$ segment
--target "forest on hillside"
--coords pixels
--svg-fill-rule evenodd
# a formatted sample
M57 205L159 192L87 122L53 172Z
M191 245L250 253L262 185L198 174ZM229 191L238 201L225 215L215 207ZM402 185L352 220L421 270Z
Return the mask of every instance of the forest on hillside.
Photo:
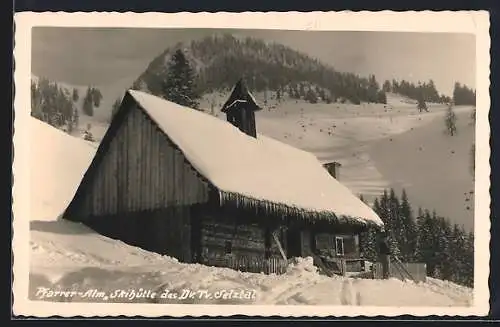
M371 102L386 103L386 96L374 75L364 77L351 73L339 72L315 59L280 44L272 43L270 44L258 39L250 38L241 39L230 35L208 37L185 45L181 43L167 50L152 61L144 73L135 82L132 88L139 89L147 88L151 93L161 96L163 84L168 75L168 70L166 66L171 56L178 50L182 51L195 72L194 83L198 95L215 91L225 91L231 89L240 78L244 77L252 93L267 90L283 94L287 92L291 97L308 99L312 102L321 101L327 102L344 101L349 101L355 104L362 102Z
M476 91L469 87L458 82L455 83L452 97L441 94L440 95L432 79L426 82L420 82L415 83L404 80L400 80L393 79L392 81L386 80L383 84L382 88L384 92L390 92L402 95L414 100L435 103L441 103L448 104L452 102L456 105L475 105L476 101Z
M251 92L274 91L278 97L287 94L290 98L303 99L311 103L324 102L350 102L357 105L362 102L387 103L386 92L396 93L421 102L450 103L452 98L439 93L432 79L426 82L415 83L404 80L386 80L382 86L373 74L362 76L353 73L337 71L334 67L325 64L316 59L281 44L267 42L253 38L239 38L229 34L206 37L200 40L194 40L189 43L179 43L175 46L167 49L150 63L147 69L133 84L132 88L139 90L146 90L155 95L163 96L166 79L172 76L168 66L172 56L180 51L193 71L193 82L194 92L200 96L209 92L230 90L239 79L244 77ZM475 103L475 91L456 83L452 101L457 105Z
M389 192L385 190L383 194L374 201L373 209L381 218L385 225L385 229L389 231L389 244L391 248L391 253L405 262L421 262L426 263L428 276L454 282L472 288L474 280L474 232L468 232L461 226L451 223L449 219L438 215L435 211L420 208L416 214L412 211L412 206L404 189L399 198L392 188ZM378 240L376 228L370 228L360 236L360 246L363 258L376 261L378 254Z
M94 110L99 107L103 96L98 88L88 86L80 105L79 102L81 96L76 88L70 89L61 86L56 82L52 82L45 78L41 78L37 81L31 80L31 115L36 118L49 124L70 134L79 126L79 120L80 116L79 109L87 116L93 116Z

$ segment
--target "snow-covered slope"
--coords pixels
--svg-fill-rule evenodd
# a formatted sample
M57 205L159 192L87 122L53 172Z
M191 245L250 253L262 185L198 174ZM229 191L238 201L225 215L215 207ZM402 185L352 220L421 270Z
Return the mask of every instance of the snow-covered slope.
M77 136L81 136L83 131L87 130L90 124L90 131L98 142L101 140L107 129L112 111L112 105L116 99L120 98L125 94L126 88L121 80L111 85L102 85L92 86L98 88L102 95L103 96L99 106L94 108L94 116L87 116L83 111L83 101L89 85L76 85L59 81L49 81L52 83L57 82L58 87L64 90L71 95L73 90L77 90L79 96L78 100L74 103L74 107L79 111L79 122L78 126L71 135ZM31 80L37 84L40 79L38 76L32 75Z
M70 302L74 301L95 302L144 302L199 303L266 304L306 304L382 306L471 306L473 290L447 282L430 279L425 283L417 283L392 279L384 281L322 276L318 274L309 259L301 260L290 266L287 273L279 276L259 274L243 273L227 269L180 263L175 259L148 252L100 235L80 224L57 219L58 213L65 207L95 150L85 142L58 131L43 123L32 120L32 140L36 142L36 161L33 165L34 175L39 177L32 180L32 198L45 205L33 208L30 224L30 300L38 300ZM172 294L182 295L185 289L202 292L191 298L167 299L157 295L167 290ZM216 292L232 292L249 296L240 298L216 298ZM136 294L142 290L142 296L148 291L158 293L155 298L132 298L132 289ZM115 290L124 290L123 297L113 297ZM91 297L86 291L95 289L98 293ZM48 293L52 291L74 291L74 293ZM211 294L213 298L204 298L204 294Z
M96 151L96 145L71 136L49 125L34 118L30 118L30 147L32 164L31 177L31 218L39 220L53 219L62 213L71 200L78 186Z
M471 172L471 148L475 138L475 132L468 112L458 110L457 117L457 134L453 137L444 134L444 119L440 117L421 127L371 143L368 152L379 172L389 180L393 181L392 185L399 194L404 187L411 201L418 198L418 206L435 209L438 214L451 218L453 223L457 223L464 226L468 230L473 230L474 222L474 200L473 196L474 184ZM438 201L435 194L439 194Z

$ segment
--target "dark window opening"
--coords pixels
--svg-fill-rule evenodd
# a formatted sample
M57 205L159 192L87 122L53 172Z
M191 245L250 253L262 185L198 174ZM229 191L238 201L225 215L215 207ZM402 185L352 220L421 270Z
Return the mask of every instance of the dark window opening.
M344 242L342 237L337 237L335 238L336 250L336 254L340 256L343 256L344 254Z
M232 250L232 242L230 241L225 241L225 254L231 254Z

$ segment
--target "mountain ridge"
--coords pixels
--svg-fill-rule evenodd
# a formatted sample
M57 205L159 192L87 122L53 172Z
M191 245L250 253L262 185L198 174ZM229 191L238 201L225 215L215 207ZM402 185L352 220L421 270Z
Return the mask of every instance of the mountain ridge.
M311 89L325 101L335 102L339 97L357 104L361 102L385 102L381 96L382 90L374 75L366 77L361 77L352 73L344 73L336 71L333 67L307 55L281 44L248 37L235 37L230 34L220 35L216 34L199 40L194 40L187 43L178 43L174 46L166 49L158 56L152 60L146 69L133 84L133 88L150 92L156 95L161 95L161 84L166 72L167 63L171 55L178 49L182 51L197 73L196 83L200 94L228 90L241 78L245 78L251 91L285 91L296 89L302 93Z

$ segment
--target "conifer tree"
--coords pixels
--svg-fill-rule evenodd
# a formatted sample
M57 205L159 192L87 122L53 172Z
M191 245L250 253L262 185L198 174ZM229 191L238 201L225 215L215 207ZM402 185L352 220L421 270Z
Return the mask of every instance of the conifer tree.
M88 116L93 116L94 111L92 95L92 91L91 87L88 87L86 94L83 100L82 111Z
M474 282L474 232L469 232L466 237L465 241L464 252L464 257L465 261L464 268L464 277L465 285L472 287Z
M372 261L376 261L378 256L377 236L377 232L376 228L372 226L368 226L360 235L360 247L361 257L368 260ZM360 194L359 197L362 202L366 203L366 202L362 194ZM379 209L375 209L375 207L378 206L378 201L379 200L375 199L376 205L374 203L374 211Z
M461 284L466 284L466 279L464 275L466 263L465 256L465 232L457 225L459 224L454 224L451 234L450 241L450 249L449 247L452 270L451 274L450 279L457 282Z
M387 99L386 92L381 90L381 91L378 92L377 97L377 101L378 103L387 104Z
M94 107L99 108L100 106L101 101L103 97L102 94L98 88L92 88L91 91L92 102Z
M73 125L76 127L80 126L79 125L79 113L77 108L75 106L73 109Z
M403 239L404 232L402 229L399 210L400 208L399 200L396 195L394 189L391 188L389 195L389 212L387 228L390 231L389 240L391 248L391 253L397 257L400 257L402 253L400 249L401 240Z
M417 230L415 221L413 215L412 209L408 199L407 194L405 189L403 189L401 198L400 209L399 211L400 215L402 232L402 238L399 243L401 247L402 255L404 260L409 262L415 260L415 256L417 240Z
M391 92L392 86L390 81L388 80L386 80L383 85L382 90L387 93L387 92Z
M194 108L198 108L198 100L200 97L196 91L195 78L195 72L190 65L183 52L179 48L172 56L168 64L166 76L162 83L161 87L162 95L165 99L184 106Z
M372 261L377 261L378 255L377 232L377 230L371 226L366 228L367 229L360 234L360 251L362 255L362 258Z
M376 213L380 216L381 214L381 210L378 198L375 198L373 205L373 209L375 212Z
M419 215L417 228L418 232L417 243L417 261L426 263L428 273L434 271L435 263L433 259L435 252L433 239L433 235L432 218L430 212L426 209L421 211Z
M79 98L79 94L77 89L75 88L73 89L72 98L73 102L77 102Z

